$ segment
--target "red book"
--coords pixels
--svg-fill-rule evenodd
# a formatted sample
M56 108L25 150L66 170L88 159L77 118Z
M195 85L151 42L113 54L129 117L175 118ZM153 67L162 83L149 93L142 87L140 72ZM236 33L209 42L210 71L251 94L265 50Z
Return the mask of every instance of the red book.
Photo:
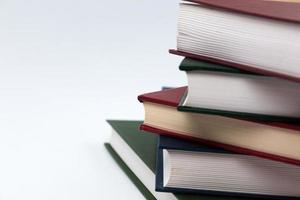
M300 1L294 0L237 0L185 0L191 2L205 4L209 6L214 6L220 8L227 9L231 11L241 12L242 13L265 17L275 19L283 20L293 22L300 22Z
M300 165L300 126L279 123L250 121L214 115L197 113L182 112L177 110L180 101L186 90L186 86L181 88L171 89L141 95L137 98L144 104L145 112L145 119L140 128L145 131L161 134L194 141L219 147L235 152L247 154L284 162L292 164Z
M237 0L188 0L197 4L185 3L181 3L180 6L178 27L177 46L177 50L170 50L171 53L187 57L209 61L261 74L283 78L293 81L300 82L300 15L300 2L290 1Z

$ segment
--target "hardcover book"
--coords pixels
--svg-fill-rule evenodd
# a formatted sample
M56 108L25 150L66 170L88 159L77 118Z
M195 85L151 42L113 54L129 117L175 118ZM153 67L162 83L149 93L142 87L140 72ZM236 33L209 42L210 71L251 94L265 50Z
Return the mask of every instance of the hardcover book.
M147 200L156 200L156 199L152 194L144 185L134 173L126 164L120 157L117 153L112 147L109 143L105 143L104 145L107 150L112 157L116 162L118 165L128 177L132 182L134 184Z
M172 89L145 94L138 97L139 101L143 103L145 111L145 119L140 129L151 132L186 139L219 147L235 152L258 156L288 163L300 165L300 127L297 125L293 125L281 123L267 122L250 121L226 117L218 115L203 113L182 112L177 110L177 107L186 90L186 87Z
M252 120L285 122L290 123L300 123L300 83L293 82L273 77L259 75L227 66L212 63L208 62L186 58L180 63L180 69L186 72L188 80L188 89L184 99L178 109L186 111L225 115L223 116L243 118Z
M300 195L299 187L300 181L300 167L297 166L269 160L249 155L237 154L221 149L199 144L164 136L160 136L157 149L156 187L156 191L170 192L201 193L205 193L251 197L273 198L280 199L299 199Z
M192 2L220 8L235 12L238 12L253 15L280 20L288 21L297 23L300 22L300 0L238 0L240 1L232 0L185 0Z
M177 50L170 50L171 53L193 58L214 62L227 65L244 70L267 75L274 76L300 82L300 71L298 66L300 65L300 13L300 3L283 2L250 0L240 1L219 1L191 0L199 4L183 3L180 4L177 41Z

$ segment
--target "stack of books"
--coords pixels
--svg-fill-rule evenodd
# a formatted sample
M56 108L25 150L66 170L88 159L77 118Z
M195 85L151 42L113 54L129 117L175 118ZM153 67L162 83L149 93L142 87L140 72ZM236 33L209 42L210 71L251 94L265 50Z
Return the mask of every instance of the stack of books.
M137 99L143 103L145 111L145 121L122 121L112 120L108 121L113 130L110 142L105 144L113 157L147 199L177 199L181 200L210 199L300 199L300 4L295 1L231 0L193 0L180 4L177 45L177 49L169 52L185 57L178 67L187 74L188 86L163 90L140 95Z

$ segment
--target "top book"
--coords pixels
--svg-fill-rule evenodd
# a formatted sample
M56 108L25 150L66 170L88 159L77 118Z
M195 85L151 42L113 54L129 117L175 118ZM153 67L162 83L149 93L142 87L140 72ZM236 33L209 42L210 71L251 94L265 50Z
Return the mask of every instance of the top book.
M177 49L169 52L192 58L200 59L230 66L249 71L266 75L289 79L290 80L300 82L300 3L294 2L251 0L243 0L239 1L227 0L212 0L208 1L204 0L190 0L198 3L180 3L180 9L178 26Z
M255 15L265 17L276 19L289 21L294 22L300 22L300 0L238 0L240 1L234 0L186 0L195 3L207 4L208 5L226 9L243 13Z

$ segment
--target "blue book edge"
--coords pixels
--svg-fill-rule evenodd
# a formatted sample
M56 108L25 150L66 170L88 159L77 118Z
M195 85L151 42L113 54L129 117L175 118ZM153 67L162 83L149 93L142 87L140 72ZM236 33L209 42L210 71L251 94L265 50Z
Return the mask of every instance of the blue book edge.
M182 140L160 135L158 138L157 148L156 165L156 173L155 186L155 190L159 192L165 192L189 194L201 194L214 195L228 197L239 197L249 199L249 197L257 199L266 199L295 200L300 198L298 197L278 196L258 194L239 193L233 192L214 191L208 190L199 190L182 188L164 187L164 183L163 176L164 178L163 169L163 149L170 149L188 151L209 152L218 153L237 154L220 148L211 147L209 146Z

